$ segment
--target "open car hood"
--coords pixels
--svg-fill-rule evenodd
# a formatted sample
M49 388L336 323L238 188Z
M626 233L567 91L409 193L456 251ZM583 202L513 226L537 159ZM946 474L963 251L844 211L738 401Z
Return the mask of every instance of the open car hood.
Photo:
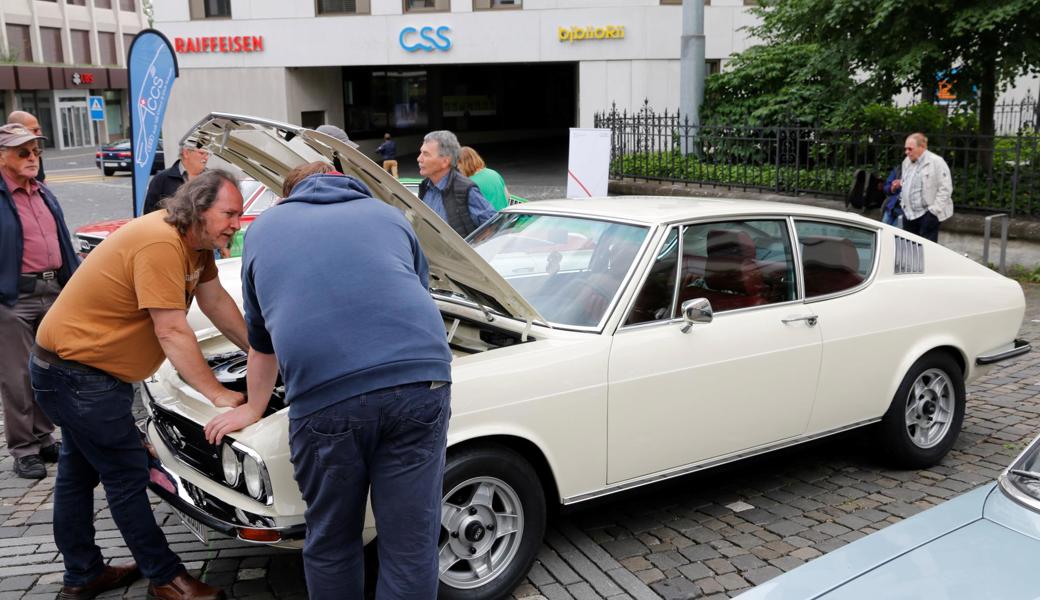
M292 125L255 117L218 113L211 113L190 129L180 143L193 143L241 169L273 190L281 190L284 177L294 167L316 161L325 161L340 172L357 178L366 184L374 196L402 211L414 230L429 263L431 289L462 296L491 310L527 322L547 323L531 305L445 222L399 182L359 151L328 135Z

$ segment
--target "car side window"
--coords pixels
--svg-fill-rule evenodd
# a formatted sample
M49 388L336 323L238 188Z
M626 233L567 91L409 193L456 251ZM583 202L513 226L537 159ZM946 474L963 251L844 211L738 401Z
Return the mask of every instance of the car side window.
M806 297L810 298L832 294L857 287L866 280L876 259L876 237L875 232L850 226L819 222L797 220L795 226L802 255L802 266Z
M692 225L684 227L682 233L682 262L679 297L672 316L677 317L683 303L690 299L705 298L709 300L715 313L794 300L796 296L794 260L786 222L782 220L746 220Z
M632 325L670 319L674 297L677 272L678 237L678 227L674 227L669 233L655 260L626 320L624 325Z

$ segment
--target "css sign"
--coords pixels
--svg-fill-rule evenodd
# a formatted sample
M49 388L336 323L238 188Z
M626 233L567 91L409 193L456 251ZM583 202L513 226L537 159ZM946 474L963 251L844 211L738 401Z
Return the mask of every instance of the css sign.
M426 26L419 28L409 26L402 29L399 35L399 43L402 48L409 52L423 51L430 52L437 50L446 52L453 45L447 35L452 30L447 26L436 27Z

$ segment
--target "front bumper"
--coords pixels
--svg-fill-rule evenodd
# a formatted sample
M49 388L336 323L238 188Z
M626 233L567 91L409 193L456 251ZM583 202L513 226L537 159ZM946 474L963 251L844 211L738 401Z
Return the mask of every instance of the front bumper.
M163 464L160 451L154 460L149 486L152 491L175 510L211 530L251 543L299 547L305 535L305 523L277 526L270 517L253 514L227 503L180 476ZM146 429L148 439L163 442L154 434L154 426L149 418ZM178 467L192 467L178 464ZM173 461L177 458L167 459Z

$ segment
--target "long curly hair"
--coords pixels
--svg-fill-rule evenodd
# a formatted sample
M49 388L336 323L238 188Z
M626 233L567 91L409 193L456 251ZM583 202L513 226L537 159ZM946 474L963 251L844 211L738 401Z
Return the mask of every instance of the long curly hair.
M187 234L191 230L200 226L205 220L203 213L211 207L216 200L222 187L227 183L238 189L239 185L234 175L226 171L218 169L211 169L205 171L181 186L173 196L164 199L161 204L168 212L163 221L174 226L182 236Z

